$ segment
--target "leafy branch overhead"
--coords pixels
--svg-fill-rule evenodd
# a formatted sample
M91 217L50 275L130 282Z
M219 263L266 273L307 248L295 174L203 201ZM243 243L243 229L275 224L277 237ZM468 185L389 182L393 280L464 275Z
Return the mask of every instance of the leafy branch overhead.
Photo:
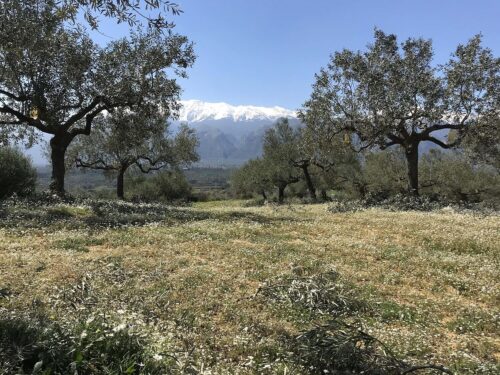
M63 17L75 21L79 11L83 12L83 15L88 24L94 29L99 29L100 16L114 19L119 23L126 23L130 26L146 25L151 28L155 28L159 30L166 29L170 29L174 27L174 23L166 18L166 14L170 14L176 16L183 12L179 5L174 2L166 0L66 0L58 2L59 7L58 14Z

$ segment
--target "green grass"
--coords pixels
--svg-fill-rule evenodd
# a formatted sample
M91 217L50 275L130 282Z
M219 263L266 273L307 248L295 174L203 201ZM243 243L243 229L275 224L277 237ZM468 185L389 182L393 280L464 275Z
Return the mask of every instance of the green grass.
M62 206L8 207L0 229L0 324L13 323L32 330L40 320L48 329L33 335L67 368L74 361L83 371L94 359L99 366L110 366L108 373L172 373L305 374L368 363L377 357L377 369L383 373L397 373L397 365L372 337L379 340L400 359L412 364L435 363L446 365L458 374L497 374L500 355L499 322L500 217L438 211L428 213L387 211L374 209L352 213L330 213L325 205L306 205L247 207L245 201L199 202L191 207L177 208L159 205L134 205L100 202ZM41 354L34 354L29 361L16 365L28 373ZM13 347L13 334L4 339L1 349ZM82 340L99 341L85 352ZM325 357L321 342L329 343L325 348L335 356ZM120 345L121 355L113 356L110 348ZM0 350L0 362L8 363L4 351ZM359 332L351 327L358 327L369 336L358 337ZM126 336L114 336L117 326ZM47 358L43 369L52 368Z

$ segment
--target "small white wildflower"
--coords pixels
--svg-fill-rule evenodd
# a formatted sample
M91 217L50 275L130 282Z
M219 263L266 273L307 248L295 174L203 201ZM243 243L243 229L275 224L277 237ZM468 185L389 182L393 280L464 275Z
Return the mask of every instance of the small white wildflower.
M117 332L125 329L126 327L126 326L123 322L122 324L118 324L120 325L114 327L113 330L115 332Z

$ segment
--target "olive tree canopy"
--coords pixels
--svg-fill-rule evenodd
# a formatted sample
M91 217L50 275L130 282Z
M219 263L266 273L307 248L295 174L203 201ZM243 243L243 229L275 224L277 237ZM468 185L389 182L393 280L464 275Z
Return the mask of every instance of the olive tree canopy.
M80 27L67 27L63 20L57 16L57 7L53 1L27 0L22 2L8 1L0 5L0 124L6 126L21 136L32 136L34 129L53 135L50 141L52 169L51 190L58 194L64 194L65 154L70 143L77 135L89 135L95 118L105 111L111 112L118 108L138 109L152 113L161 109L168 116L175 116L179 108L180 87L174 76L186 77L186 70L194 61L192 46L184 36L156 31L132 33L130 37L114 41L103 48L96 46Z
M147 173L165 168L175 169L186 166L198 160L196 149L198 141L194 131L183 124L174 137L169 134L169 127L165 117L160 112L152 115L145 115L139 112L132 112L124 110L115 110L115 112L106 116L100 116L96 121L92 134L87 137L77 137L69 149L69 159L79 168L86 168L111 172L115 173L117 177L117 198L124 198L124 174L130 167L134 167L143 173Z
M480 36L475 36L467 44L459 45L449 61L441 66L434 65L432 44L430 40L410 38L399 44L395 35L376 30L374 42L364 52L345 50L332 54L329 65L317 74L311 97L304 105L299 116L312 131L321 134L336 134L347 131L355 134L355 143L359 148L376 147L383 149L397 144L404 149L407 162L410 193L418 194L418 147L421 142L431 142L442 148L455 147L484 120L498 118L500 111L500 59L493 56L492 51L482 46ZM458 136L450 143L437 133L454 130ZM485 129L489 129L488 122Z

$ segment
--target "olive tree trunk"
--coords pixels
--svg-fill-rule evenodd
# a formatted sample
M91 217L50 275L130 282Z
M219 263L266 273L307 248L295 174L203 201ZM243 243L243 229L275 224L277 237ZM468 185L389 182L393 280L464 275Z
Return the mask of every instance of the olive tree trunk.
M316 201L317 200L316 191L309 172L307 164L306 166L305 164L302 168L304 176L306 182L310 197L313 201Z
M73 138L73 137L67 134L57 134L52 137L50 141L51 153L51 160L52 168L51 181L49 187L51 192L60 196L64 196L65 192L65 175L66 171L65 160L65 156L67 149Z
M263 191L262 189L261 194L262 196L265 201L267 201L267 195L264 189Z
M418 174L419 162L418 143L414 143L409 146L405 148L405 154L407 162L408 184L408 190L411 195L418 196L419 194L419 183Z
M122 200L124 199L124 175L127 168L125 167L121 167L118 171L116 189L117 197Z
M284 194L286 186L287 185L279 185L278 188L278 203L281 204L284 202Z

